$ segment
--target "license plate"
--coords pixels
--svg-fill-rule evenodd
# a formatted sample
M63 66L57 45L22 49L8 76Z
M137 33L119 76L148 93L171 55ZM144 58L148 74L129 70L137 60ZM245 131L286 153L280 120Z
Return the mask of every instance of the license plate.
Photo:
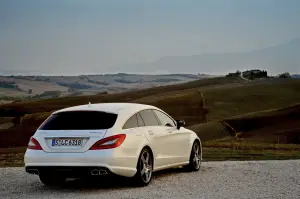
M52 139L52 146L82 146L83 140L81 139Z

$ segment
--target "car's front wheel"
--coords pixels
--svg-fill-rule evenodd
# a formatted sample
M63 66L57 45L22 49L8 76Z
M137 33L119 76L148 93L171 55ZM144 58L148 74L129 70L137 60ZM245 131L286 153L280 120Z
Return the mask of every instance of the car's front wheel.
M146 148L144 148L141 153L138 160L137 168L137 172L134 178L136 185L141 186L147 186L150 182L152 177L153 167L153 157L151 152L150 149Z
M66 180L66 177L57 175L58 174L48 173L41 173L39 176L40 180L44 185L49 186L60 186L64 184Z
M187 165L187 169L190 171L197 171L199 170L201 166L202 154L202 148L199 142L200 141L195 141L193 144L190 156L189 164Z

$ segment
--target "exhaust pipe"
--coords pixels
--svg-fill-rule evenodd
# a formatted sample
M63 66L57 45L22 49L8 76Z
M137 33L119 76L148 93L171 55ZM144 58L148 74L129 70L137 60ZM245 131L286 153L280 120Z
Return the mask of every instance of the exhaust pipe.
M96 176L94 175L99 175L99 173L97 169L93 169L92 171L91 169L91 175Z
M99 175L104 175L108 174L106 170L99 169Z
M95 176L96 175L104 175L108 174L106 170L100 169L94 169L92 170L91 171L91 175Z

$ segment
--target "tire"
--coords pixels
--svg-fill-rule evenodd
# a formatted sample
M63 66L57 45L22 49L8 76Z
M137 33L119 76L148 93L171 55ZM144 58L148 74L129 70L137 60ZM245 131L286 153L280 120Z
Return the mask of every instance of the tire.
M49 186L60 186L64 184L66 180L66 177L62 176L58 176L58 175L51 173L47 174L43 174L43 173L39 175L40 180L44 185Z
M197 171L199 170L201 166L202 154L202 148L199 141L195 141L193 144L191 151L189 162L189 163L186 167L187 170L190 171Z
M137 172L135 176L134 177L134 183L135 185L140 187L147 186L150 182L152 178L153 168L153 157L152 153L149 148L144 148L141 152L138 160L137 167Z

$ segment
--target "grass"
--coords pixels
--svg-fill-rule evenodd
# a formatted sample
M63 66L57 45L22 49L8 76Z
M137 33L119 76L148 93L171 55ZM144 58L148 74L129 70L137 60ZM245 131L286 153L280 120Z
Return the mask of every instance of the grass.
M254 81L246 82L238 78L224 78L220 77L194 81L182 84L158 87L137 91L132 91L124 93L100 95L72 97L66 97L54 99L36 100L25 101L10 104L0 105L0 123L8 123L12 121L19 122L15 127L0 132L0 144L11 142L10 144L4 147L16 146L17 148L0 149L0 166L22 166L24 148L18 148L20 146L25 146L37 126L53 111L58 109L81 104L105 102L133 102L150 104L161 108L177 119L185 119L189 129L193 130L202 138L204 149L204 160L240 160L283 159L300 158L300 145L263 143L263 139L237 139L236 133L243 134L246 118L251 127L259 121L263 126L268 117L278 117L275 123L279 123L288 118L289 109L278 110L300 102L300 80L295 79ZM235 128L239 126L244 128L239 128L237 133L222 123L223 119ZM208 109L208 115L205 115L203 105ZM205 104L199 92L203 92L205 99ZM293 111L296 110L297 106L288 108ZM262 128L258 124L256 128ZM249 120L249 118L254 118L254 120ZM263 132L262 137L266 136ZM209 122L205 123L207 119Z
M239 115L248 113L272 109L284 108L296 103L300 103L300 80L290 79L292 80L280 81L269 80L273 83L245 84L244 86L232 87L227 87L220 89L209 89L203 91L207 104L209 112L208 117L209 120L218 120Z
M0 149L0 167L23 167L24 165L24 155L26 148L22 147L18 147L20 148L14 148Z
M235 135L231 133L233 132L228 128L221 122L214 121L212 122L205 123L193 125L188 127L187 128L197 133L197 134L201 139L201 141L215 140L224 138L229 136L230 137Z
M34 113L41 112L45 112L59 109L71 106L83 104L87 104L89 102L93 103L110 102L128 102L136 100L145 98L151 96L158 95L162 98L169 96L171 92L187 90L188 89L199 88L207 86L217 85L231 83L236 82L240 82L241 80L234 78L210 78L212 79L198 80L182 84L158 87L152 88L136 91L131 91L123 93L114 94L110 94L102 96L92 95L88 96L68 97L53 99L36 100L24 101L19 103L11 104L5 104L0 106L0 111L1 109L10 110L16 110L20 112Z
M298 150L293 150L289 151L283 150L270 150L266 149L264 150L254 149L250 149L240 150L228 148L218 148L204 147L203 150L203 157L204 161L223 161L228 160L232 161L237 160L235 161L254 160L281 160L296 159L300 159L300 151Z
M220 148L224 149L243 150L262 150L289 151L300 151L300 145L292 144L280 144L260 143L255 143L241 142L234 140L229 141L225 141L211 140L212 141L207 141L203 142L203 147L210 148Z

